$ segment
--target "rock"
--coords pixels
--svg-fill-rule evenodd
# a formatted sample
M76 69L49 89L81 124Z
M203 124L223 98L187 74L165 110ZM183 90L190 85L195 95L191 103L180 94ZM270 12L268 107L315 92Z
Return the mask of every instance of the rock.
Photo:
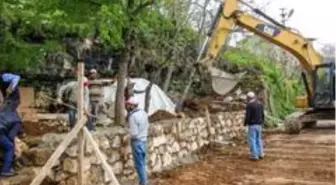
M172 162L172 158L170 154L169 153L165 153L163 156L163 167L170 165Z
M152 143L153 147L155 147L159 146L167 142L166 138L163 134L163 136L155 137L153 139L153 145Z
M16 136L15 141L15 153L17 157L21 157L23 153L26 153L29 149L28 145L24 142L18 138Z
M78 169L78 164L77 160L68 158L66 158L63 162L63 169L65 172L74 173L72 174L77 173Z
M231 96L226 97L223 101L224 103L228 103L233 101L234 98Z
M115 137L112 142L112 146L111 144L112 148L119 148L121 145L121 140L120 136L115 136Z
M99 145L101 149L103 149L105 151L110 148L110 144L108 139L105 137L101 137L99 140L100 145ZM118 145L117 140L115 144L117 146ZM120 148L120 144L119 142L119 146Z
M66 184L69 185L79 185L78 180L77 182L77 178L78 177L75 176L71 177L66 180Z
M187 145L187 143L185 142L181 142L180 145L181 148L185 148Z
M154 166L153 165L155 164L157 156L157 154L153 152L153 154L152 152L149 156L149 161L150 165Z
M231 127L233 125L231 120L229 118L226 122L228 123L226 123L228 127Z
M157 155L157 157L152 169L153 172L159 172L160 171L162 167L162 163L160 155Z
M214 135L215 133L215 128L212 127L208 130L210 131L210 135Z
M31 161L32 161L34 165L41 166L43 166L47 161L50 157L52 155L53 151L48 148L32 148L34 149L30 149L27 153L27 158Z
M101 162L99 158L95 155L93 155L89 157L89 159L92 165L93 164L97 165L101 164ZM103 152L103 157L105 161L107 158L107 157Z
M68 176L65 172L61 171L57 171L56 173L55 171L54 180L58 182L65 180Z
M93 184L97 185L103 182L104 181L103 174L104 173L103 169L99 166L93 166L91 170L90 171L89 173L88 171L89 176L88 174L89 179L88 177L88 183L86 184Z
M180 151L178 155L179 158L181 158L185 157L188 153L188 151L184 149Z
M118 160L121 159L121 156L119 152L114 150L113 150L109 156L108 162L112 164L113 163Z
M124 167L127 168L133 167L133 160L132 159L128 159L130 160L126 160L128 161L126 162Z
M180 149L180 147L178 143L176 142L174 142L172 146L172 153L178 152Z
M66 151L65 151L68 156L72 157L76 157L77 156L77 152L78 148L77 146L73 146L68 148L67 147Z
M172 153L172 149L171 145L166 145L166 152L170 154Z
M244 95L240 95L238 99L244 101L248 100L247 99L247 96L243 94Z
M123 170L123 165L121 161L119 161L115 163L112 165L113 172L116 174L121 174L121 173Z
M43 135L41 144L39 146L41 147L56 148L61 142L65 137L65 134L58 134L52 133L48 133Z
M78 172L78 163L77 159L66 158L63 162L63 170L66 172L73 173L73 174ZM90 160L87 158L85 158L83 162L84 171L86 171L90 169L91 165Z
M133 173L133 170L129 169L125 169L124 171L123 169L123 174L127 176L128 176Z
M159 148L159 153L162 154L166 153L165 147L166 148L164 145L161 145Z
M195 142L193 142L191 146L191 150L194 151L198 148L197 143Z
M174 143L175 139L172 135L170 135L166 138L168 138L167 141L168 139L168 144L171 145Z

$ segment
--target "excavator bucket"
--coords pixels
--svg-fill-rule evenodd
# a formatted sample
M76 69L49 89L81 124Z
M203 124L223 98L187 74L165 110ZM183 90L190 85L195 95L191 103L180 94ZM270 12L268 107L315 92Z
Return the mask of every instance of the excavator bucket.
M239 75L234 75L230 73L226 72L223 71L213 67L209 67L209 71L211 72L212 82L212 87L215 92L220 95L225 95L233 89L238 83L246 73L246 72L238 74Z

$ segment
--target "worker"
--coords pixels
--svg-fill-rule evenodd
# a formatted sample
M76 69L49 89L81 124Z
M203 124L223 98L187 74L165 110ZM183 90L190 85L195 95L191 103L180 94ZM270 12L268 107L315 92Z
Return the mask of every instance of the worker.
M0 88L1 106L1 110L2 114L9 114L5 116L10 119L15 120L17 121L13 122L13 127L9 130L8 135L15 149L15 138L19 135L23 134L23 130L22 123L21 119L17 112L17 109L20 104L21 100L20 97L20 93L18 85L21 78L19 75L11 73L1 72L0 73ZM15 155L13 155L13 160L15 160Z
M15 159L15 137L17 136L20 127L16 126L22 124L20 119L16 111L2 109L0 113L0 146L3 152L3 166L1 170L1 176L7 177L16 175L16 173L13 169L12 166Z
M18 86L18 84L20 80L20 76L15 74L10 73L6 73L0 72L1 77L0 78L0 89L2 94L4 98L5 107L4 108L17 111L16 110L20 103L20 94Z
M264 122L264 110L263 106L256 96L254 92L248 92L247 96L247 100L248 102L246 108L246 112L244 126L247 126L247 131L248 143L250 150L251 157L249 158L252 160L258 160L263 158L264 156L263 150L262 133L262 126Z
M131 97L125 102L125 106L128 113L127 118L128 122L130 126L130 137L132 152L135 168L137 172L139 180L139 184L142 185L146 185L147 183L146 160L147 142L148 128L149 125L148 120L148 116L146 112L138 107L138 102L136 98L135 97Z
M101 90L96 90L96 88L100 88L101 87L94 84L96 83L89 83L89 87L90 91L89 90L90 108L90 114L94 116L89 116L89 120L90 118L92 123L93 123L96 121L95 117L97 117L98 106L102 96ZM91 69L89 72L88 79L89 77L90 82L94 81L98 79L98 73L96 69Z
M73 107L68 107L69 121L69 125L72 129L75 125L76 121L77 103L78 99L77 97L78 85L77 81L72 81L65 85L60 88L57 94L57 101L59 104L63 104L62 96L63 98L66 91L67 93L68 97L68 103ZM89 105L89 97L88 80L85 76L84 78L84 112L87 116L88 115ZM88 119L87 124L87 126L89 130L93 130L94 126L91 119Z

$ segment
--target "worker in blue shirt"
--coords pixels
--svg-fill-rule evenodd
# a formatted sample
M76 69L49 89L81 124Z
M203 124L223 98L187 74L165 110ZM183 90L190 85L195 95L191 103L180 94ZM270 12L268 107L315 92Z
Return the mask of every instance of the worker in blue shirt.
M9 110L16 111L16 110L20 103L20 94L18 86L18 84L20 80L20 76L15 74L9 73L0 73L1 78L0 79L0 89L2 94L4 98L4 105L5 103L4 109Z
M21 77L15 74L2 72L0 70L0 92L3 98L3 105L1 106L0 113L2 115L1 120L6 123L5 119L12 120L17 120L15 121L9 121L11 126L10 127L6 126L5 128L6 132L1 131L0 136L0 147L6 154L3 159L5 164L2 171L0 175L3 176L8 176L15 175L10 171L8 171L10 167L8 164L13 162L15 159L15 154L11 151L15 149L15 137L23 132L22 127L22 122L20 117L17 112L17 109L20 104L20 94L18 86Z

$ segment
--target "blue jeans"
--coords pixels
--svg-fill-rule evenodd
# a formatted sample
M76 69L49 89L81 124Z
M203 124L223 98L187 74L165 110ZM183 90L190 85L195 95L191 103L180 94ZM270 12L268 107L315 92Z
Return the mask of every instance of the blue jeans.
M263 156L263 150L262 133L262 129L261 125L249 125L248 128L248 144L250 149L251 157L256 159L260 157L258 156Z
M138 175L140 185L144 185L147 184L147 180L146 163L146 142L144 141L132 139L131 142L132 153L134 162L134 165Z
M14 143L12 142L10 138L9 138L5 135L0 135L0 146L3 152L3 166L1 170L1 172L10 172L12 167L14 154L15 152Z
M77 110L72 108L69 108L67 112L68 112L69 118L69 124L70 128L73 128L75 126L76 122L76 116ZM90 130L90 131L94 129L94 126L92 118L88 116L87 125L88 130Z

